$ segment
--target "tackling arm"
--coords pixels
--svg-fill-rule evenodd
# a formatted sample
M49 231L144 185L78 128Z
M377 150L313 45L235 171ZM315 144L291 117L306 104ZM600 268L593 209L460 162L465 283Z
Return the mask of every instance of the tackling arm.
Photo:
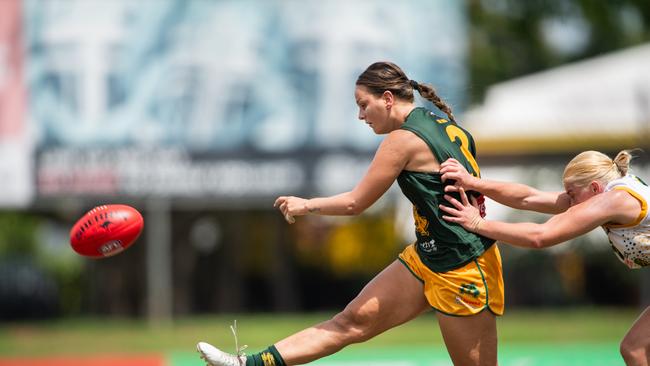
M608 192L597 195L579 204L573 206L565 212L556 215L543 224L527 223L511 223L483 220L476 209L469 204L465 192L461 188L461 202L448 195L444 196L454 207L442 206L439 207L449 215L443 216L446 221L458 223L467 229L476 233L520 247L533 248L542 248L555 245L584 234L599 226L609 223L630 223L640 211L640 205L630 196L623 192Z
M450 192L457 191L461 187L467 190L473 190L481 193L499 203L513 208L553 214L563 212L569 207L570 203L569 196L564 192L544 192L524 184L497 181L484 179L472 176L467 171L459 162L454 159L449 159L441 164L441 168L440 172L443 180L455 180L455 185L446 187L446 192Z

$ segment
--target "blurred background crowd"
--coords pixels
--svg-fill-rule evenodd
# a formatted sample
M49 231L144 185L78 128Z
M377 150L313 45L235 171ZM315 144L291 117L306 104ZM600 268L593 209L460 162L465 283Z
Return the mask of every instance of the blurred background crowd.
M474 133L483 177L527 183L542 189L561 190L562 166L581 150L599 150L612 156L624 148L642 148L632 165L635 173L650 180L650 2L643 0L592 1L570 0L408 0L316 1L214 0L0 0L0 321L102 315L167 320L191 314L246 312L298 312L339 309L415 238L410 204L394 189L360 217L302 217L289 226L272 206L277 195L319 196L350 190L364 173L380 140L358 119L353 93L356 76L372 62L389 59L402 67L412 79L433 84L455 112L461 125ZM647 270L628 271L614 256L603 232L597 231L564 245L541 251L515 249L502 244L507 307L637 306L650 304L650 275ZM68 234L76 219L92 207L107 203L131 204L144 214L145 230L134 246L117 256L99 260L81 258L70 249ZM514 211L488 201L488 217L510 220L544 220L544 216Z

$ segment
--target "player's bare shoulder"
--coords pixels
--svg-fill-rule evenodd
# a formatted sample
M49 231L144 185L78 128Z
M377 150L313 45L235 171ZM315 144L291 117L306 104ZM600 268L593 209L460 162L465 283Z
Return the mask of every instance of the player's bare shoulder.
M391 138L391 143L394 143L401 147L404 151L411 152L417 152L423 150L429 150L424 140L411 131L402 129L398 129L393 131L388 135L387 139Z
M584 206L584 208L591 211L591 215L595 217L599 215L607 224L614 225L626 225L635 221L641 212L642 208L641 203L631 194L625 190L614 189L614 190L604 192L596 195L576 206Z
M611 210L629 213L629 216L635 218L640 214L643 208L644 202L639 195L625 189L613 189L602 194L604 203L608 206L607 208Z
M394 136L393 142L395 146L398 146L406 161L405 170L431 172L439 170L439 163L432 153L431 149L421 137L408 130L397 130L390 133L395 135Z
M406 161L411 153L410 152L409 142L411 138L408 131L398 130L400 129L389 132L380 145L377 151L378 156L390 155L394 159Z

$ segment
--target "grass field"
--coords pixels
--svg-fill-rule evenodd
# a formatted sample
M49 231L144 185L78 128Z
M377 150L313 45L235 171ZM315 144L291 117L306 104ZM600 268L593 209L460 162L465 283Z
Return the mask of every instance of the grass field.
M105 319L77 319L32 323L3 324L0 329L0 366L18 364L6 360L20 360L26 357L42 359L68 357L91 357L97 355L160 355L168 366L203 365L194 352L196 342L203 339L230 351L235 348L229 326L235 318L238 322L240 343L249 344L248 352L254 352L293 332L326 319L332 314L319 313L315 314L289 315L270 314L260 315L240 315L236 314L208 317L197 317L175 320L173 324L150 326L144 321ZM635 309L572 309L565 310L513 311L498 319L500 364L523 366L552 365L622 365L618 350L618 343L638 314ZM315 364L336 366L383 365L413 366L420 365L450 365L434 314L427 314L411 322L389 331L368 342L351 346L338 353ZM25 362L20 365L38 364Z

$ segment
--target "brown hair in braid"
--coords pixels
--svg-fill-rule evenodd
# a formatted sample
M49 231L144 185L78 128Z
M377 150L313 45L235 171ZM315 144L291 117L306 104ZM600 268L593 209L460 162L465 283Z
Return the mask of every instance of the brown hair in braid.
M446 113L450 120L455 121L455 118L450 107L438 96L435 90L431 85L427 84L423 84L417 83L417 89L422 97L432 102L437 108Z
M413 102L414 98L413 90L417 90L422 97L432 102L435 106L446 114L450 120L455 121L451 108L438 96L434 88L428 84L421 84L415 81L409 79L401 68L392 62L377 62L370 65L364 72L360 74L355 85L366 87L371 94L375 96L381 96L386 91L390 91L395 97L409 102Z

